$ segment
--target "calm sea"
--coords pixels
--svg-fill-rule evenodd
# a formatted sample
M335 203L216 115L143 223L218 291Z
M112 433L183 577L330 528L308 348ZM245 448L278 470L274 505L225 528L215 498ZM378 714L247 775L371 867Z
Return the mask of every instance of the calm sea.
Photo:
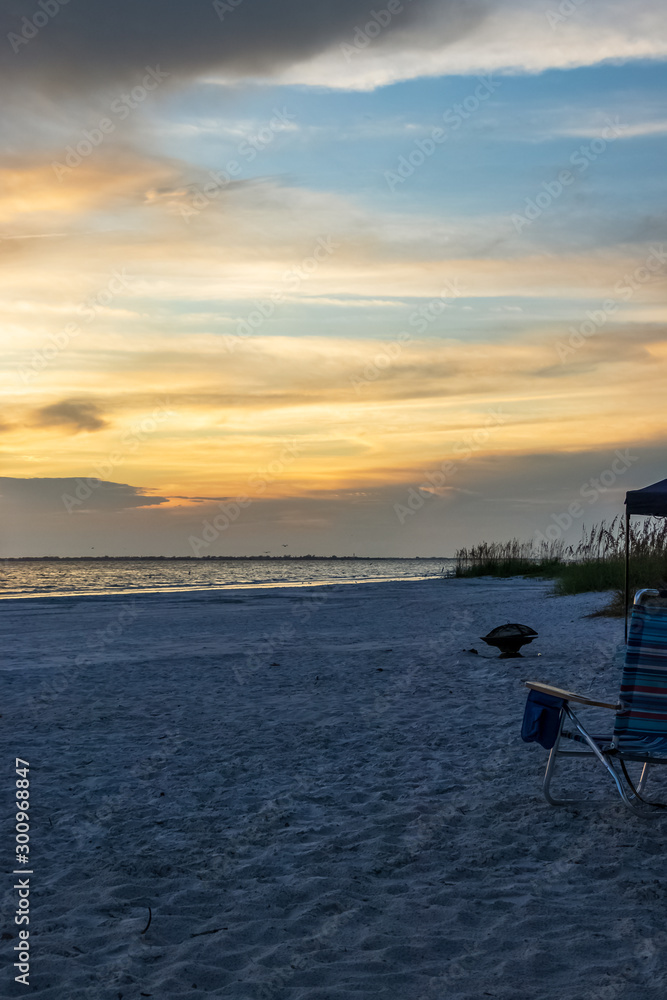
M77 595L98 595L124 593L227 589L237 587L306 586L321 584L367 582L425 578L445 575L455 563L453 559L264 559L122 559L93 559L28 560L10 559L0 560L0 598Z

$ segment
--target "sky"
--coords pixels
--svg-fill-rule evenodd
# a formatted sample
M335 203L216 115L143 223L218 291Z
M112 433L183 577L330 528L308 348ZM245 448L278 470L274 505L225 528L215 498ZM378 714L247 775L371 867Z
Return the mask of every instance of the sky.
M392 0L295 3L264 0L67 0L8 0L0 15L0 274L1 288L0 551L1 555L291 555L449 556L463 545L510 539L577 541L582 529L623 511L624 492L666 477L665 344L667 253L665 188L667 8L657 0L633 4L595 0Z

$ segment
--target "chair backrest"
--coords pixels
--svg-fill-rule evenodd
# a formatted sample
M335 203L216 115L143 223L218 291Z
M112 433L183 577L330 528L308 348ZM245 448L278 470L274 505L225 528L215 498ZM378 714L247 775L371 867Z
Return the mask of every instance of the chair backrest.
M647 748L667 742L667 593L653 590L643 590L636 595L631 618L620 692L620 698L625 708L616 715L614 729L614 744L621 747L625 744L641 742Z

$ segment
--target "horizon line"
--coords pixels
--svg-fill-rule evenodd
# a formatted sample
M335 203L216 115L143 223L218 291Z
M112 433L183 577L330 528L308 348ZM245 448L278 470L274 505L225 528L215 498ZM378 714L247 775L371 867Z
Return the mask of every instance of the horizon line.
M211 555L202 556L156 555L53 555L31 556L6 556L0 555L0 561L35 561L75 559L92 561L119 560L127 559L136 560L179 560L202 561L229 560L261 560L265 561L286 559L293 560L390 560L394 561L401 560L430 560L455 559L455 556L381 556L333 555L325 556L309 554L303 555Z

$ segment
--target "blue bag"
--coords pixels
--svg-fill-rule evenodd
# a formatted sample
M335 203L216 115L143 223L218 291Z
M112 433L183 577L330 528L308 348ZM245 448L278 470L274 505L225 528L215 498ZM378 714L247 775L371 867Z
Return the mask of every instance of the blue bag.
M564 704L564 700L547 694L531 690L528 696L525 708L521 733L521 737L524 742L537 742L546 749L551 749L555 744L558 734L562 708Z

